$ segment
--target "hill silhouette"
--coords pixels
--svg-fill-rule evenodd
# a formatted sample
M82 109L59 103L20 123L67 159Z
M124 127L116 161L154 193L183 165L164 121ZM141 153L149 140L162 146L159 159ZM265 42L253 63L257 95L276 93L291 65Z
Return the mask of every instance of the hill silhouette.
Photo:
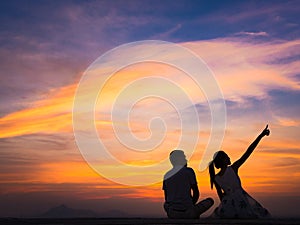
M99 213L92 210L84 209L76 209L66 206L65 204L61 204L61 205L51 208L49 210L42 214L37 217L42 218L94 218L98 217L99 218L107 218L124 217L128 217L129 215L119 210L110 210Z
M91 210L83 209L73 209L63 204L56 207L54 207L50 209L38 217L47 218L67 218L86 217L98 217L99 215L99 214Z

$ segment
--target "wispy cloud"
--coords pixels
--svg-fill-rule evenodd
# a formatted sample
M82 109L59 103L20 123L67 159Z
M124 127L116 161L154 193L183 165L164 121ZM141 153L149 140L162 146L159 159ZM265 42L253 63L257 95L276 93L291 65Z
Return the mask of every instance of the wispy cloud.
M177 25L169 29L164 32L161 33L157 35L155 35L150 39L164 40L168 40L174 33L179 31L182 27L182 25L183 24L179 23Z
M269 35L268 33L263 31L257 32L249 32L244 31L236 33L236 35L240 35L253 36L255 37L260 36L269 36Z
M295 77L299 72L298 66L289 66L293 64L298 65L297 52L291 51L299 45L299 40L296 40L288 42L281 42L252 43L247 39L240 39L235 38L231 39L216 40L208 42L205 41L197 43L187 43L186 46L190 48L202 57L215 74L227 100L232 99L239 98L239 96L258 96L262 97L266 94L268 90L280 88L286 89L299 90L299 84ZM296 57L293 61L283 63L286 57L292 57L291 53ZM288 74L286 68L290 68Z

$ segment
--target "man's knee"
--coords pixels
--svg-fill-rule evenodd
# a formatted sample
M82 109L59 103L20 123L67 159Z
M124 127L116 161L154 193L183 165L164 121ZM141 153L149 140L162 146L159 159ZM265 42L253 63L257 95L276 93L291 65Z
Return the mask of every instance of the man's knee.
M210 198L207 198L203 201L207 201L210 206L210 207L214 204L214 200L213 199L209 197Z
M196 205L197 208L200 214L204 213L206 211L214 204L214 200L211 198L207 198L203 200Z
M209 208L214 204L214 200L211 198L207 198L202 201L202 202L205 206Z

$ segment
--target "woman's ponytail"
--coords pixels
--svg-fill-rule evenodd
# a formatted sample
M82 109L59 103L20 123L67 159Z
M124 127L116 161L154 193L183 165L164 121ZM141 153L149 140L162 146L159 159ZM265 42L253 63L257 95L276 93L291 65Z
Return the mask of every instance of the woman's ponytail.
M214 182L215 176L214 161L210 162L209 166L209 170L210 178L211 189L213 189Z

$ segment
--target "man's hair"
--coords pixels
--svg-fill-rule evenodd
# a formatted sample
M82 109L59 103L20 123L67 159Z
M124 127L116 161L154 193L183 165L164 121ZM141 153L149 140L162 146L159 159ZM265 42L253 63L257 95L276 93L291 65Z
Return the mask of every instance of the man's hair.
M174 150L170 153L169 157L170 161L173 166L177 165L184 166L186 163L186 158L184 152L181 150Z

